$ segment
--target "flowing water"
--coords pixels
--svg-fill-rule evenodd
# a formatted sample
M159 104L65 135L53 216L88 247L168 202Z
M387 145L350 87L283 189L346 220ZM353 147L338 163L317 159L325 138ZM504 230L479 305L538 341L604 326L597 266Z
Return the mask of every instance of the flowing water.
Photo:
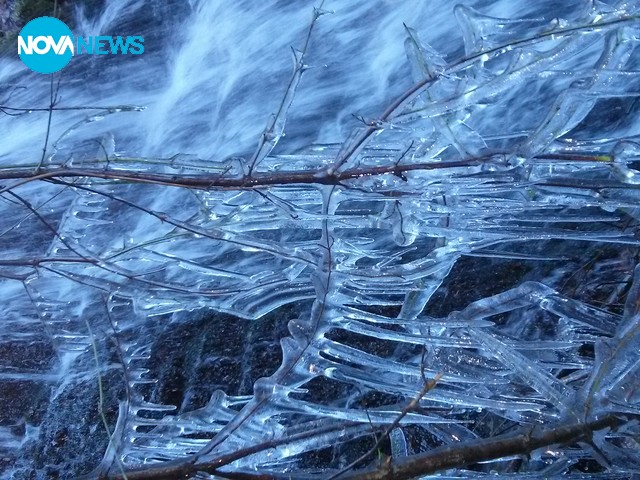
M60 78L60 106L102 105L113 106L128 104L146 108L143 112L117 114L96 124L85 124L73 132L64 144L97 137L110 131L115 137L117 150L133 154L165 156L183 153L218 159L253 150L270 115L278 108L293 66L291 48L302 48L313 11L313 4L303 3L262 2L258 7L254 2L151 2L115 0L98 15L87 18L82 8L76 8L76 35L144 34L146 43L145 55L136 58L76 56ZM323 7L332 13L323 17L314 31L307 62L309 66L289 119L289 130L282 148L289 152L312 143L341 142L354 124L353 114L376 115L385 103L412 84L404 53L404 24L416 26L429 25L428 34L436 46L452 53L462 48L461 39L449 35L454 13L445 3L429 5L411 0L398 5L394 2L328 3ZM18 59L2 59L3 105L32 108L49 106L49 77L28 74ZM12 142L3 142L1 157L34 162L33 144L43 142L47 121L46 112L3 124L3 130ZM88 116L86 111L74 114L56 113L51 138L56 140L66 129Z

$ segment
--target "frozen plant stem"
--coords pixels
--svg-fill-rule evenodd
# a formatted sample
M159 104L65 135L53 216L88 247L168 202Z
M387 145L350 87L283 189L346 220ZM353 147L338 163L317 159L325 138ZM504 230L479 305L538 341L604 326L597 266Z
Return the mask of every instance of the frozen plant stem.
M434 473L452 468L461 468L474 463L507 457L513 455L526 455L537 449L547 447L558 444L562 445L575 443L584 440L589 440L592 434L603 429L612 429L621 424L621 420L612 415L608 415L598 420L589 422L558 426L554 428L544 428L523 433L502 435L467 443L437 448L427 452L404 458L396 462L392 461L383 467L356 472L340 477L344 480L404 480Z
M254 170L260 162L266 158L276 145L284 134L286 120L287 114L295 98L296 92L303 74L307 67L304 62L309 46L315 24L321 15L327 13L322 10L325 0L321 0L319 7L314 7L313 16L307 31L303 47L300 51L292 47L292 52L294 65L292 75L286 88L285 93L276 113L271 116L265 130L261 135L258 147L255 151L249 162L248 176L251 177Z
M84 320L88 331L91 344L94 361L95 361L98 391L99 398L98 399L98 412L101 418L106 434L110 441L108 449L111 447L112 434L104 410L104 391L101 372L101 366L94 335L89 322L86 318ZM123 480L129 480L127 476L121 461L116 452L115 458Z
M391 425L387 427L382 436L380 436L375 444L371 449L340 471L328 478L331 480L342 478L344 474L354 468L377 452L382 445L389 437L392 431L399 426L403 418L410 412L414 410L418 407L421 400L428 392L434 388L442 376L441 372L432 379L428 380L424 377L424 362L421 367L423 378L423 386L418 393L401 412ZM423 363L424 361L424 353L423 355Z

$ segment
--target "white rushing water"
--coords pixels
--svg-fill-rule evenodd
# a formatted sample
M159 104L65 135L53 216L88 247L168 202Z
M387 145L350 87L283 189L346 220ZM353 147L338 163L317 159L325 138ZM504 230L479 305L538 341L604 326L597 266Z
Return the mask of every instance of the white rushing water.
M193 2L164 6L150 2L115 0L96 18L85 19L82 8L77 8L78 24L73 32L80 35L143 34L147 37L146 52L140 57L128 58L77 56L61 77L59 94L62 106L135 104L145 108L144 113L120 114L97 125L84 125L72 137L99 137L100 133L112 131L118 147L131 153L166 156L182 152L217 159L252 150L269 117L278 107L292 69L291 48L302 48L313 11L313 4L302 2L285 5L281 2ZM450 36L453 13L446 2L431 5L415 0L398 3L380 0L373 2L326 2L325 9L332 12L319 22L313 37L307 62L311 68L306 72L290 117L291 131L287 136L289 150L317 142L340 142L353 124L352 114L375 115L385 103L411 85L404 53L404 23L411 26L429 25L427 36L439 47L451 53L461 48L461 39ZM3 105L34 108L48 106L48 77L29 74L18 59L2 58L1 81L21 89L4 91ZM34 160L33 144L43 142L48 117L45 113L3 123L3 131L12 142L3 142L0 158L23 158L25 162ZM51 138L56 139L87 112L71 114L56 113Z
M99 141L103 132L114 134L117 149L132 154L164 156L185 153L216 159L252 151L270 115L277 110L292 69L291 48L302 48L313 10L311 3L253 2L224 2L210 1L169 3L119 0L110 1L99 16L86 18L82 8L78 7L75 35L146 35L147 41L145 54L132 58L78 55L60 76L59 107L136 105L146 108L143 112L118 114L97 123L78 127L61 145L77 144L80 139ZM310 69L306 72L288 119L289 129L281 149L289 152L313 143L341 143L356 124L353 114L373 119L389 102L412 84L404 46L406 35L404 24L419 31L421 38L445 55L458 56L463 49L451 2L402 1L335 2L327 1L323 8L330 13L318 22L307 59ZM3 85L3 105L24 108L47 108L49 104L48 77L29 73L17 58L3 58L0 64L0 79ZM26 162L37 160L33 145L44 141L47 124L46 112L15 119L4 118L2 126L6 141L1 144L0 159ZM505 2L478 2L484 14L536 18L547 6ZM51 137L54 141L77 122L88 118L88 112L55 112ZM585 12L584 1L553 3L553 16L579 16Z

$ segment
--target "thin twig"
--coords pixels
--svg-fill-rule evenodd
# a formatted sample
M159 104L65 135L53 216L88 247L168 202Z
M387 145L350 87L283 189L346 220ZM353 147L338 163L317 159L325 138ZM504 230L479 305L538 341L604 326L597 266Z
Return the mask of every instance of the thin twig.
M433 379L427 380L424 373L424 350L421 365L421 372L423 380L423 385L421 389L413 399L402 409L400 413L384 432L373 447L351 463L335 474L331 476L328 480L333 480L341 476L355 467L364 461L372 455L381 447L383 442L387 439L393 430L398 427L403 418L418 407L421 400L428 392L434 388L443 375L442 373L438 373Z
M60 87L60 79L58 80L58 84L54 92L54 74L50 74L50 101L48 111L48 115L47 126L44 144L42 151L42 155L38 166L36 172L40 170L44 164L50 136L52 119L53 113L53 107L57 104L59 85Z
M104 389L101 372L101 367L97 348L94 335L89 322L86 316L83 317L88 331L93 353L94 359L96 366L99 398L98 401L98 411L101 418L108 437L111 441L112 434L105 414L104 405ZM122 463L118 460L118 465L122 474L123 480L129 480L124 470Z
M276 145L284 132L284 128L288 111L294 101L296 92L303 74L306 68L304 61L309 45L314 27L319 17L324 13L322 10L325 0L321 0L319 7L314 7L313 16L307 31L303 47L300 51L293 50L294 68L290 79L276 113L271 116L266 129L261 136L258 147L249 161L248 176L251 176L256 166L265 158L266 158Z

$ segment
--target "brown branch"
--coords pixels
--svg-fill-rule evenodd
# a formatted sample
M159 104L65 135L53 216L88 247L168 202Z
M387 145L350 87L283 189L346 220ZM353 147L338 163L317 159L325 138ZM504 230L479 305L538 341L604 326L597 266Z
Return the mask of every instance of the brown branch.
M37 267L44 263L85 263L96 264L99 262L97 259L69 257L41 257L43 258L20 259L0 259L0 266L12 266Z
M222 189L250 189L265 186L300 184L337 185L343 181L365 177L387 174L399 175L410 171L433 170L480 165L489 161L494 155L490 155L477 158L446 162L422 163L402 165L375 166L354 168L331 174L316 170L289 171L269 173L255 173L251 175L222 177L218 175L176 175L120 170L106 170L58 167L41 169L36 173L30 168L14 168L0 171L0 180L23 180L16 184L0 188L0 194L24 184L39 180L49 180L55 178L73 178L82 177L190 188L205 190Z
M346 422L322 427L281 438L260 443L228 454L222 455L206 462L194 463L192 457L185 459L171 461L158 464L153 464L125 471L128 480L170 480L189 477L199 472L206 472L226 478L237 478L231 475L239 475L228 472L220 472L219 469L238 460L257 453L318 435L340 430L347 432L349 428L358 427L358 423ZM107 477L111 480L123 480L123 476L118 474ZM270 475L263 478L275 478Z
M218 174L185 175L181 174L166 174L129 170L115 170L84 168L50 167L40 168L36 173L32 167L9 168L0 170L0 180L20 180L14 184L1 187L0 194L34 181L48 181L58 178L92 178L133 183L162 185L202 190L237 190L286 185L339 185L346 181L382 175L394 175L404 180L406 173L414 171L426 171L477 166L493 162L499 164L501 158L505 158L515 152L491 152L481 156L458 160L423 163L399 164L375 166L362 166L332 173L316 169L310 170L253 173L252 175L234 176L226 176ZM640 186L605 180L592 181L556 177L551 181L539 182L538 185L579 187L588 188L640 188ZM544 154L531 159L532 161L581 162L601 164L611 163L596 155Z
M412 411L419 407L420 401L428 392L434 388L443 375L442 373L438 373L433 379L427 380L424 376L424 351L423 353L423 362L421 366L421 371L423 375L423 386L416 396L406 405L395 419L387 428L381 437L377 441L373 447L351 463L335 474L331 476L328 480L332 480L342 476L345 473L352 469L375 453L381 446L384 441L389 437L393 429L397 427L405 416Z
M342 476L340 480L403 480L430 474L447 469L464 467L475 463L502 458L507 456L528 454L537 449L557 444L570 444L589 439L593 432L609 428L615 428L623 422L612 414L590 422L563 425L530 432L502 435L489 438L440 447L427 452L393 461L382 467L376 466L364 471L358 471Z

